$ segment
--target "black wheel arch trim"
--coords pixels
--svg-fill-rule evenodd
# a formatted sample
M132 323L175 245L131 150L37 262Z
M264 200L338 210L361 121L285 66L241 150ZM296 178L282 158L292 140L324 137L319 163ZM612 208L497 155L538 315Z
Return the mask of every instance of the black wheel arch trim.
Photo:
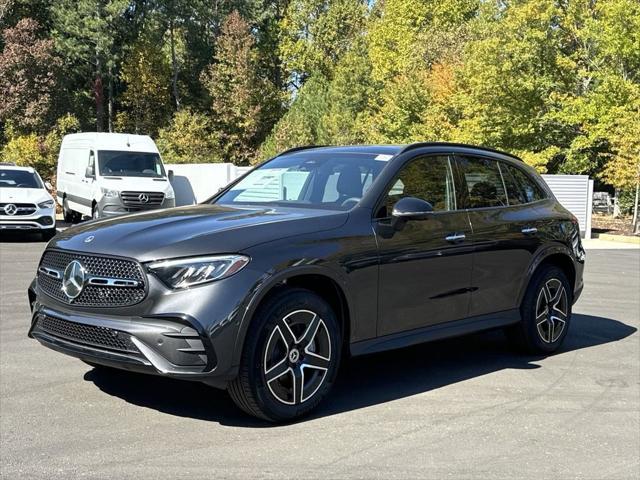
M538 251L532 259L530 263L524 280L519 292L517 306L522 303L524 296L533 276L538 268L545 260L553 255L561 255L566 256L568 260L572 263L574 269L574 273L576 273L576 261L572 252L567 246L561 243L556 243ZM572 286L572 296L574 296L578 287L575 283Z
M316 275L325 277L334 282L340 288L346 302L345 307L347 311L350 325L348 325L349 331L353 331L357 321L356 314L352 309L352 303L349 297L349 289L345 287L346 281L336 271L323 266L313 265L306 265L288 268L266 277L262 277L258 283L253 287L244 305L244 313L240 321L236 337L231 365L236 368L240 363L247 333L252 320L261 303L273 289L284 283L287 279L303 275ZM350 341L347 338L342 340Z

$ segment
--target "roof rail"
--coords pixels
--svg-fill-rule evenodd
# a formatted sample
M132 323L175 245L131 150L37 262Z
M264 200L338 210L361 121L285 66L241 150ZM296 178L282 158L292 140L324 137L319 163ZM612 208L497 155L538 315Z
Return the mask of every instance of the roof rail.
M0 162L0 166L15 166L17 165L13 162Z
M276 157L295 152L309 149L321 147L326 146L324 145L302 145L304 146L293 147L284 151L279 153Z
M462 143L448 142L417 142L408 145L401 150L398 155L417 148L435 146L446 146L468 148L482 150L490 152L496 153L510 157L519 161L522 161L522 159L513 154L488 147L466 144Z

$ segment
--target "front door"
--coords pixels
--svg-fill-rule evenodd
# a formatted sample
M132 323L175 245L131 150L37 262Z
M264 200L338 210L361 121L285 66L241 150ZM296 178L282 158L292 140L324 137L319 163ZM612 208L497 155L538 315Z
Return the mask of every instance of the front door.
M378 336L410 330L467 317L469 303L472 265L471 232L467 211L458 210L457 183L452 158L446 155L432 155L412 159L402 169L383 199L374 222L378 244L380 261L379 274L379 305ZM426 220L408 220L401 230L389 229L393 206L399 199L406 196L420 198L432 204L433 212Z

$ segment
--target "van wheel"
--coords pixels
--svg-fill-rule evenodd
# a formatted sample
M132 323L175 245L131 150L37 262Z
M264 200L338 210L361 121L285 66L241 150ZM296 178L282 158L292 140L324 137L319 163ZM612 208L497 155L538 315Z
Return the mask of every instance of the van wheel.
M68 203L66 197L64 197L63 200L63 207L62 205L63 213L63 217L65 222L68 223L75 223L76 219L76 213L73 211L69 209Z
M296 288L283 290L269 299L259 310L248 331L242 355L239 375L228 387L231 398L243 410L251 415L273 422L293 420L311 412L329 392L334 382L340 361L341 349L341 332L334 312L322 298L308 290Z
M564 272L559 268L552 266L545 266L534 274L521 305L521 314L522 320L517 324L507 328L506 332L511 341L520 349L530 354L548 354L557 351L567 334L570 325L572 301L572 290Z

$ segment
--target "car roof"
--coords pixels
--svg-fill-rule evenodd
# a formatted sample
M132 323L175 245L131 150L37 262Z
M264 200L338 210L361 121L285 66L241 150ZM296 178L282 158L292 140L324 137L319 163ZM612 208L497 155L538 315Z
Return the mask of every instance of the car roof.
M318 146L312 145L296 147L292 148L281 153L278 156L304 151L343 153L356 153L379 154L395 155L419 148L427 147L444 148L464 149L475 150L482 152L493 153L506 156L516 160L521 160L520 158L510 153L483 146L465 144L461 143L443 142L416 142L418 143L394 145L356 145L334 146Z
M10 165L0 165L0 170L15 170L26 171L30 173L35 173L35 171L33 167L26 167Z

